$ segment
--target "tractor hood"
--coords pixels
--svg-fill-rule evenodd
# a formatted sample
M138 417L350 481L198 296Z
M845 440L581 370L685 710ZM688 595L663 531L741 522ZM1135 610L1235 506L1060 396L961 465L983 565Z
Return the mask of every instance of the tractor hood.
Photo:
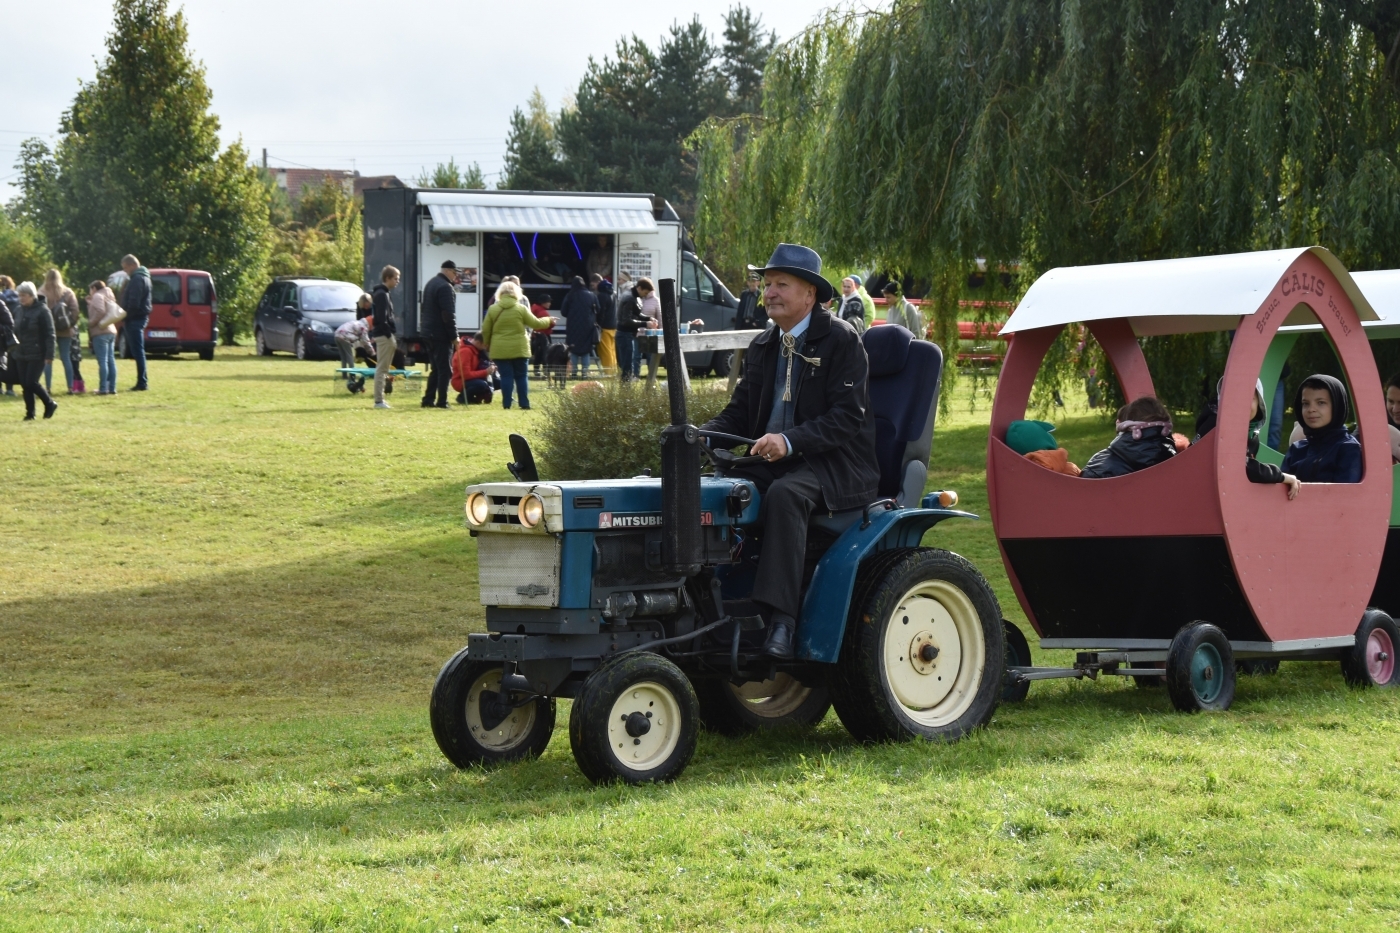
M480 491L490 502L488 521L484 524L468 526L480 531L501 531L521 533L646 529L662 527L662 485L659 478L643 477L634 479L524 483L517 482L475 484L466 489L467 498ZM701 478L701 526L753 523L757 518L759 505L757 489L749 480L708 477ZM520 499L532 493L544 501L544 521L533 529L523 528L517 516Z

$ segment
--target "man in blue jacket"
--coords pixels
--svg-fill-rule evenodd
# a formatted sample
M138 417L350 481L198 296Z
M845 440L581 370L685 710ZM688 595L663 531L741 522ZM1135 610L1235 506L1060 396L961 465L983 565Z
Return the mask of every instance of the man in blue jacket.
M152 294L150 274L134 255L128 254L121 259L122 268L128 277L120 302L127 315L124 323L127 351L137 365L137 383L131 391L144 391L148 389L147 363L144 345L144 337L152 309Z
M443 262L438 275L433 277L423 288L419 312L419 331L427 344L431 368L421 405L427 407L449 408L447 398L451 375L452 343L456 335L455 303L456 299L455 285L458 279L457 269L452 259Z

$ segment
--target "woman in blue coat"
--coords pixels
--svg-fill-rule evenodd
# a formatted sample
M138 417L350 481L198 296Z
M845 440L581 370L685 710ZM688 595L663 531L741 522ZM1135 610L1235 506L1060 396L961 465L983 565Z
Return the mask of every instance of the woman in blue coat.
M1305 436L1290 446L1281 468L1284 473L1293 474L1302 482L1332 483L1356 483L1361 480L1363 460L1361 443L1347 429L1345 423L1349 403L1346 389L1340 381L1332 376L1317 374L1306 378L1300 386L1293 406Z

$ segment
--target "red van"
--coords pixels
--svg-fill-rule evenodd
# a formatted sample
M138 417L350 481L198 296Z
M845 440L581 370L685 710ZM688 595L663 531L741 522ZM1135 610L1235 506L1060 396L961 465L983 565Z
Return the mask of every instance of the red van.
M201 360L212 360L219 337L217 299L211 275L206 271L177 269L151 269L152 313L147 325L145 340L146 353L158 355L197 352ZM127 358L124 332L118 332L117 355Z

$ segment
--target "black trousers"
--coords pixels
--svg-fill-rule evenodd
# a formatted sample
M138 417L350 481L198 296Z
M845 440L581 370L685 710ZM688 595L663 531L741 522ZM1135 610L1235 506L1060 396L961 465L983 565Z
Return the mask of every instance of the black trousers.
M422 404L446 406L450 384L451 338L433 337L426 340L431 368Z
M727 475L749 479L757 485L761 494L760 518L763 523L762 548L752 598L796 619L801 615L802 589L809 518L812 512L823 507L824 499L820 483L809 463L805 459L785 458L773 464L758 464L727 471Z
M15 368L18 383L22 386L26 415L35 416L35 398L42 400L46 409L52 404L52 399L42 383L45 362L41 360L11 360L10 365Z

